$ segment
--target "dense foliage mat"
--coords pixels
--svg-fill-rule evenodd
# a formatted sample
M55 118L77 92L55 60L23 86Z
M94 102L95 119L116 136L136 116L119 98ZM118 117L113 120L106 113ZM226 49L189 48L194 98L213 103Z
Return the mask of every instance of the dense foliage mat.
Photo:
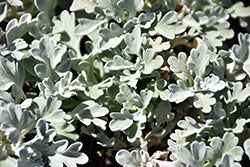
M35 167L49 166L54 167L101 166L148 167L234 167L247 166L250 156L250 33L250 3L234 0L67 0L1 0L0 5L0 166Z

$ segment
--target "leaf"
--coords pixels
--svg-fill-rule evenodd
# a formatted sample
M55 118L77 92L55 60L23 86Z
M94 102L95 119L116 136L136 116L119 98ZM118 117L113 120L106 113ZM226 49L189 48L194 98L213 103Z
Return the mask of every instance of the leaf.
M133 88L136 88L137 83L141 75L141 73L140 69L138 70L134 73L130 73L130 71L129 70L125 70L123 71L123 75L120 76L120 82L124 82L128 85Z
M195 96L197 99L198 100L194 101L194 106L197 108L201 108L201 111L205 113L208 113L213 109L210 107L216 103L216 99L211 97L214 95L212 94L208 94L196 93Z
M190 58L187 65L196 75L202 77L204 75L206 68L207 65L209 61L210 57L207 53L207 46L205 45L200 45L198 49L192 49L190 54L191 54Z
M238 2L236 3L228 9L227 9L230 14L231 14L233 18L242 17L249 17L250 15L250 7L248 6L249 7L244 7L244 3L242 2Z
M51 21L51 19L54 15L55 8L57 4L57 0L35 0L34 3L36 7L40 12L37 16L38 20L39 18L39 23L41 24L50 25Z
M179 34L185 31L186 30L186 26L181 23L182 22L177 22L177 13L174 11L169 11L169 12L165 14L157 24L155 27L155 31L160 34L169 39L174 39L175 37L175 35Z
M168 42L163 42L162 44L162 38L161 37L157 37L153 44L152 45L153 48L155 52L162 52L164 50L168 50L170 47L170 43Z
M92 0L74 0L70 7L70 11L74 11L85 10L89 13L93 12L95 4L96 3L92 2Z
M154 58L155 53L153 49L146 49L146 50L143 55L144 69L142 73L145 74L150 74L154 71L153 70L157 69L161 67L164 61L163 58L159 55L158 55Z
M79 25L76 26L75 31L74 30L75 35L88 35L95 30L101 25L105 23L108 20L94 20L86 18L80 18L79 20L78 18Z
M182 80L177 80L177 85L175 84L171 84L168 86L169 92L170 90L169 100L170 102L174 102L178 103L182 102L188 98L189 97L190 97L194 96L194 92L191 91L185 84Z
M204 118L210 122L211 120L211 123L215 123L218 122L223 121L224 118L226 118L226 113L224 109L222 107L222 103L220 102L216 102L216 105L215 103L211 112L209 112L209 115L204 117Z
M124 70L126 69L131 70L136 68L136 65L131 62L130 61L125 59L119 55L116 55L112 58L114 59L109 61L105 64L105 68L107 68L109 70Z
M65 138L65 137L74 141L76 141L79 137L79 135L75 133L75 127L73 125L66 122L61 122L59 123L56 122L52 123L52 124L55 129L56 129L57 135L60 138Z
M197 87L201 88L200 89L200 90L205 91L217 92L225 88L226 84L222 79L221 81L219 77L215 75L212 75L207 77L202 81L200 78L196 77L194 83L195 81L195 86L197 83ZM199 89L197 88L196 88L197 90Z
M140 101L140 97L135 91L133 88L128 87L128 85L124 84L123 83L120 87L120 91L116 96L115 98L117 102L121 103L125 109L130 109L135 105L139 105L139 106L141 105Z
M8 3L12 6L19 7L17 6L22 6L23 4L24 3L20 0L7 0Z
M109 111L106 107L102 107L102 104L97 103L91 100L87 100L78 105L71 113L71 115L73 115L77 117L84 125L88 126L92 123L101 128L104 130L106 129L106 126L104 126L108 123L104 120L100 118L103 117L109 113Z
M121 0L115 0L111 1L107 0L97 0L98 6L102 11L103 9L104 14L108 17L110 18L110 17L112 18L119 23L121 22L123 17L124 17L124 11L122 10L118 7L118 2Z
M198 28L203 25L207 23L209 20L208 16L205 15L205 13L198 11L193 14L189 14L187 15L183 18L183 22L189 26L193 27L197 27Z
M117 4L118 7L122 9L127 10L129 13L129 18L132 18L136 16L136 12L143 8L144 6L144 1L142 0L120 0Z
M34 67L36 75L41 79L49 78L53 81L59 78L59 71L56 71L60 68L57 68L63 60L62 59L64 55L66 52L66 46L62 45L57 45L53 38L45 37L44 37L40 39L38 47L33 47L30 51L31 55L41 63L38 64ZM63 69L66 70L68 69Z
M0 57L0 74L1 78L0 83L0 90L8 90L11 86L12 88L12 93L14 97L18 98L22 98L25 96L23 90L23 85L24 81L25 73L23 66L18 62L16 62L13 60L9 60L3 57Z
M19 151L19 154L18 167L28 167L26 166L33 167L43 167L44 165L44 163L42 161L42 153L39 151L31 148L31 147L27 147L22 149Z
M25 13L20 17L19 22L15 19L10 20L7 25L6 28L6 33L7 43L9 44L15 40L21 37L25 34L36 24L37 20L32 18L31 14L27 13Z
M233 157L231 155L227 154L225 154L222 159L221 163L218 165L216 166L221 167L240 167L242 166L238 163L235 163Z
M74 95L77 94L71 90L71 82L73 75L71 72L67 72L59 81L54 84L49 78L45 78L42 82L38 84L39 90L40 88L40 93L47 97L52 96L59 98L57 99L62 99L69 98Z
M142 28L146 29L150 28L155 19L155 13L149 12L151 13L141 13L138 17L139 26Z
M7 138L10 142L14 144L18 143L21 139L22 135L21 134L22 130L25 129L29 119L28 111L22 111L22 110L21 106L17 105L12 104L14 103L10 103L5 107L7 108L2 109L0 115L0 123L1 121L0 129L5 132L8 133Z
M164 100L168 100L170 93L168 89L166 88L167 84L167 82L165 80L157 78L156 81L153 86L154 87L154 91L153 98L158 98L159 96L162 100L166 101Z
M7 8L8 10L7 5L7 4L3 2L1 2L0 5L0 22L3 21L7 14Z
M142 166L140 164L141 160L141 156L139 152L140 151L134 150L130 152L124 149L119 150L116 154L115 158L116 162L117 162L124 167L138 167Z
M60 123L58 122L64 122L64 120L65 112L61 109L60 108L62 104L62 101L59 100L55 97L50 96L46 99L42 97L37 97L33 99L34 107L34 112L36 116L39 120L39 118L46 120L47 121Z
M248 140L245 140L243 145L244 147L245 152L249 158L250 160L250 138L246 139Z
M206 160L206 146L204 142L199 142L195 141L193 142L192 142L190 146L190 150L183 146L180 147L175 155L178 160L187 166L203 167L204 164Z
M112 132L113 131L122 131L128 129L133 123L133 119L132 115L130 115L129 111L125 109L123 109L122 108L121 113L118 113L114 112L110 113L110 116L112 119L109 124L109 126Z
M244 102L250 95L250 87L245 87L247 88L243 89L243 84L240 82L236 82L238 83L235 83L233 88L233 92L231 93L232 92L228 90L227 95L228 93L228 99L226 101L227 103L231 102L236 101L240 103L240 102Z
M139 26L137 26L137 28L136 26L131 34L126 34L124 38L124 41L127 45L125 49L126 52L130 54L133 54L138 55L140 51L142 40L141 34L141 30Z
M185 130L182 130L180 134L182 138L183 137L187 137L190 136L194 134L196 134L196 136L200 136L203 132L204 134L207 128L211 128L212 126L208 123L206 121L206 124L197 123L192 117L187 116L186 115L185 120L181 120L176 124L180 127L184 129Z
M49 161L49 165L52 167L62 167L65 165L68 167L77 167L77 164L81 164L82 165L87 163L89 159L86 154L79 152L82 147L82 143L78 142L76 142L68 146L68 141L66 140L61 140L54 143L50 146L50 150L55 150L55 154L48 157Z
M223 136L223 138L222 139L218 137L213 137L210 144L211 147L213 152L212 157L210 157L208 158L213 160L211 161L217 162L221 160L226 154L228 154L232 156L234 160L239 161L241 160L243 153L243 149L239 146L237 146L239 139L232 133L230 133L226 132Z
M171 112L171 104L167 101L161 101L158 105L155 112L157 125L160 126L164 123L170 121L174 119L175 115L175 114Z
M184 52L180 52L178 55L178 58L177 58L174 56L170 56L168 59L168 63L170 66L170 70L171 70L175 73L185 73L189 72L187 70L187 64L186 66L187 60L187 56Z
M138 140L142 135L142 127L140 122L133 122L133 123L129 128L125 130L125 134L127 135L127 140L131 143L135 142L137 138Z
M77 57L80 57L81 55L80 48L80 44L81 36L78 35L80 34L75 34L75 29L76 31L77 27L75 27L75 14L73 13L69 13L68 11L64 10L60 15L60 20L53 19L54 26L53 27L52 33L54 34L59 33L61 34L61 42L65 44L71 48L76 52Z

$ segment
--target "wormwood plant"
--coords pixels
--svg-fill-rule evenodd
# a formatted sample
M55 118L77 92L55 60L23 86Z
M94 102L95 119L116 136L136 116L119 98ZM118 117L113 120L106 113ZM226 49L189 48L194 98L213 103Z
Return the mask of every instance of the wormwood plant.
M56 167L97 166L96 157L102 166L148 167L234 167L247 166L250 156L250 100L250 26L250 7L240 1L228 0L74 0L1 0L0 5L0 167L40 167L47 166Z

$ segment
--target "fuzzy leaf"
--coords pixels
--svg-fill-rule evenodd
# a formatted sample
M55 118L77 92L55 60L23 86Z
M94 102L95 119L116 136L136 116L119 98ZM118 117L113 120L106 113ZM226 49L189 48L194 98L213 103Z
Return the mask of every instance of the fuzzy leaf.
M206 160L206 146L204 142L199 142L195 141L193 142L192 142L190 146L190 150L189 150L185 147L184 146L180 147L180 148L176 154L176 158L181 162L187 166L203 167L204 164Z
M241 165L239 163L235 162L234 163L234 158L230 155L229 154L225 154L222 159L220 165L219 163L218 167L241 167Z
M185 31L186 30L186 26L179 22L177 22L177 13L174 11L168 11L170 12L166 13L158 23L155 28L155 31L160 34L169 39L174 39L176 34L179 34Z
M101 25L107 21L105 20L94 20L86 18L81 18L77 21L79 21L79 25L76 26L74 33L77 35L87 35L96 29Z
M144 66L143 74L149 74L153 72L153 70L157 69L161 67L164 61L162 57L159 55L158 55L154 58L155 53L153 49L148 49L144 52L143 56Z
M62 167L65 165L68 167L77 167L77 164L84 164L88 162L88 156L83 153L81 153L79 152L82 147L82 143L78 142L76 142L68 146L68 141L66 140L61 140L56 142L51 145L49 149L51 150L55 150L55 154L51 156L48 157L49 161L49 165L52 167Z
M138 11L143 8L144 4L144 1L142 0L121 0L117 3L118 7L120 7L122 9L127 10L129 13L129 18L131 18L135 17L137 11Z
M170 69L175 73L178 73L187 72L187 65L186 67L187 60L187 56L184 52L180 52L178 55L178 58L177 58L174 56L170 56L168 59L168 64L170 65Z
M124 149L121 150L119 150L116 154L115 159L118 163L124 167L138 167L142 166L140 164L141 160L141 156L139 152L140 151L134 150L130 152Z
M243 89L243 84L241 82L237 82L234 86L233 88L233 92L231 93L230 91L226 92L228 93L228 99L226 101L228 102L226 103L231 102L232 102L236 100L238 102L242 102L246 100L250 95L250 87L245 87L247 88Z
M207 91L216 92L221 90L225 88L226 84L224 81L220 80L221 79L217 76L213 75L211 77L209 76L207 77L202 81L200 77L196 77L195 80L195 84L199 84L197 86L203 91ZM197 88L196 88L197 90L199 89Z
M250 15L250 7L248 6L249 7L244 7L244 3L242 2L238 2L236 3L228 9L229 13L231 13L231 14L233 18L242 17L249 17Z
M22 110L21 106L12 104L13 103L9 103L6 107L6 108L1 110L0 116L0 120L1 124L0 129L5 132L8 133L7 138L10 142L15 144L16 143L20 140L22 136L21 135L22 130L25 128L28 122L29 118L28 111L22 111Z
M132 115L130 115L130 114L126 109L122 109L121 113L115 113L117 112L110 113L110 116L112 119L109 124L110 129L113 131L119 131L117 130L122 131L128 129L133 123Z
M156 109L155 114L156 112L156 117L157 125L159 126L164 123L170 121L174 119L175 115L175 114L171 112L171 104L167 101L164 101L160 102Z
M11 86L12 88L12 92L13 96L18 98L22 98L25 96L23 90L23 85L25 76L25 72L23 66L18 62L13 61L15 60L9 60L3 57L0 57L0 77L1 75L0 84L0 90L8 90Z
M93 12L95 3L90 0L74 0L70 7L70 11L73 11L84 10L84 9L88 12Z
M0 5L0 23L3 19L4 21L5 16L6 18L7 12L7 4L3 2L1 2Z
M44 79L48 77L49 78L53 81L57 79L58 79L59 75L59 68L57 68L60 63L64 61L62 59L66 51L66 46L62 45L57 45L54 39L52 38L46 37L44 37L40 39L38 47L35 47L30 50L31 55L41 63L38 64L34 67L35 71L35 72L39 78ZM67 68L70 68L68 67L64 66ZM66 70L68 69L63 69Z
M116 55L112 58L114 59L109 61L105 64L105 68L109 69L110 70L118 70L133 69L135 68L135 65L131 62L118 55Z
M176 124L180 127L184 129L181 133L181 137L187 137L192 135L195 134L198 136L200 136L207 128L211 128L212 127L209 123L203 124L198 123L191 117L187 116L186 115L185 120L181 120Z
M86 100L88 101L85 101L80 104L72 111L71 115L75 115L81 122L87 126L88 126L92 123L98 126L104 130L106 129L106 126L104 126L108 123L100 118L103 117L109 113L109 111L106 107L102 107L102 105L95 102L91 100Z
M7 25L6 28L6 36L8 44L9 44L15 40L21 37L29 31L36 23L37 22L36 19L31 20L33 19L32 18L31 14L27 13L25 13L20 17L19 22L15 19L10 20Z
M207 94L197 93L196 95L195 93L195 97L198 99L195 101L194 102L194 106L197 108L201 108L201 111L205 113L209 113L211 110L212 108L210 107L216 103L216 99L211 97L214 95L212 94Z
M241 160L243 153L243 149L239 146L237 146L239 139L232 133L230 133L226 132L223 136L223 138L222 139L218 137L213 137L211 141L210 145L213 150L213 157L209 157L213 159L216 158L218 162L218 160L222 159L225 154L228 154L232 156L234 160L239 161Z
M129 87L127 86L129 85L124 84L120 86L120 91L116 96L115 98L118 102L123 104L124 108L129 109L130 109L135 105L139 103L140 103L140 97L135 91L135 90Z
M126 52L130 54L133 54L138 55L141 47L142 38L141 35L141 31L140 27L136 27L131 34L126 34L124 38L124 41L127 45L125 49Z
M188 98L189 97L190 97L194 96L194 92L191 91L185 84L182 80L177 80L177 85L175 84L171 84L168 86L169 92L170 90L169 100L170 102L174 102L178 103L182 102Z
M244 148L245 152L249 158L250 160L250 138L248 138L248 139L244 141Z
M190 54L191 54L190 58L187 65L188 65L188 66L196 75L197 76L203 77L202 76L204 75L206 68L207 65L209 61L210 57L207 53L207 46L205 45L200 45L198 49L196 50L197 49L192 49Z

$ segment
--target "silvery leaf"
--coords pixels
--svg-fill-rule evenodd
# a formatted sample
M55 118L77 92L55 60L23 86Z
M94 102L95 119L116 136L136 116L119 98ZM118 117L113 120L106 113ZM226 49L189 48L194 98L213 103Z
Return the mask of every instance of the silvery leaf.
M168 86L169 92L170 90L169 100L170 102L174 102L179 103L185 100L189 97L190 97L194 96L194 92L191 91L185 84L182 80L177 80L177 84L171 84Z
M174 39L176 34L179 34L185 31L186 30L186 26L182 24L183 23L177 21L177 13L174 11L170 11L164 15L158 23L155 28L155 31L161 35L169 39Z

